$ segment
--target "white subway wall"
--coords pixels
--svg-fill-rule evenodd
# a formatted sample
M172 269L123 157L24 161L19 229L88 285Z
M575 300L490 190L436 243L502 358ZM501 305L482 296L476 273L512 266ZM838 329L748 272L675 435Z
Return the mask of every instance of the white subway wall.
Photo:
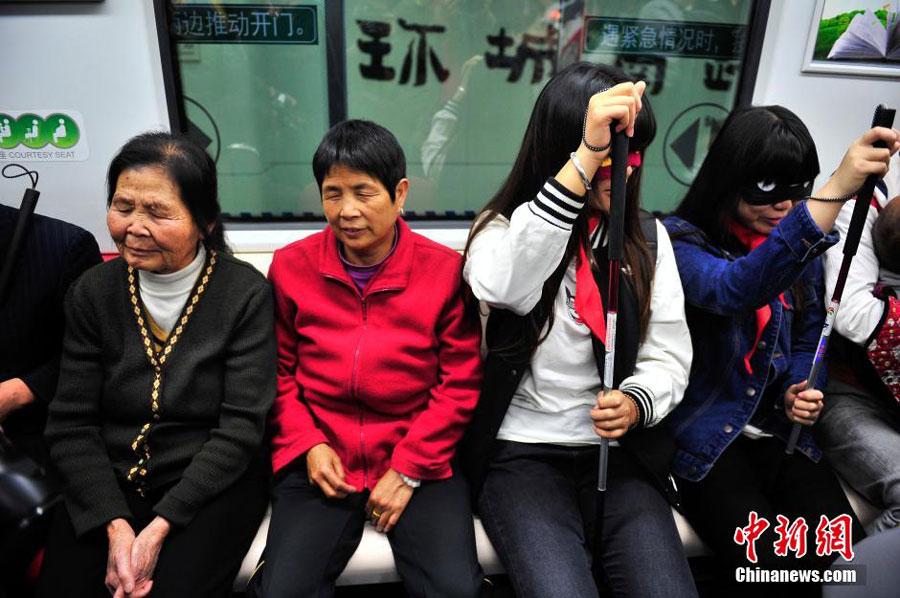
M115 251L105 224L105 174L110 160L125 140L137 133L153 129L168 129L168 119L153 10L152 0L108 0L99 3L65 6L56 4L0 5L0 53L3 57L0 75L0 110L52 109L75 110L82 114L90 155L86 162L28 162L23 164L38 171L40 196L36 212L75 223L94 233L103 251ZM26 179L0 179L0 203L19 207Z
M809 30L816 4L816 0L772 0L756 84L752 102L757 105L779 104L795 112L808 127L817 147L822 174L816 182L821 185L838 165L848 145L870 127L875 106L882 102L893 108L900 107L900 77L888 78L845 76L815 73L802 73L802 68Z

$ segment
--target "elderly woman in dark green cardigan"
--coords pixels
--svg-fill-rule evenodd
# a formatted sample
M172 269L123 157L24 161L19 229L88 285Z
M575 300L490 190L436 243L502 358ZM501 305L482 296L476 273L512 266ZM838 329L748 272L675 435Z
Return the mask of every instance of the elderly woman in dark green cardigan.
M276 360L271 292L261 273L230 255L225 246L216 191L215 166L205 152L184 139L164 133L148 133L130 140L113 160L109 170L108 227L122 257L91 268L72 285L66 300L67 323L58 392L51 404L46 434L54 461L65 478L65 503L54 518L39 587L40 596L113 596L141 598L152 590L154 596L230 596L230 586L267 507L266 459L262 446L266 415L276 390Z

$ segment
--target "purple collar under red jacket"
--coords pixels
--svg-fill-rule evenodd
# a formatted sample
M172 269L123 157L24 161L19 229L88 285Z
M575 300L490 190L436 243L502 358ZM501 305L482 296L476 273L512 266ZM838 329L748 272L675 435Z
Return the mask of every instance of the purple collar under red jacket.
M381 266L362 293L357 290L340 259L338 243L330 228L276 251L269 272L276 303L276 332L278 343L278 391L271 415L273 469L277 472L318 444L327 442L340 456L348 483L358 489L373 488L388 468L418 479L442 479L452 476L450 461L478 399L481 380L480 327L477 313L465 309L461 293L461 255L411 231L404 221L398 220L399 239L394 253Z

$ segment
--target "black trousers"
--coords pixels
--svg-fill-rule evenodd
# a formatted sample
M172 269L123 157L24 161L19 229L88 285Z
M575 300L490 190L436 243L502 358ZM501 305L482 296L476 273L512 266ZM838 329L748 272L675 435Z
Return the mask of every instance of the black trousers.
M367 519L364 509L369 491L353 494L343 499L328 499L319 488L309 483L305 464L297 464L275 483L273 493L273 508L262 569L262 596L266 598L333 597L335 583L360 542ZM472 516L467 485L460 474L448 479L423 483L414 493L396 526L387 534L400 576L408 593L413 597L473 598L479 596L482 574L477 560Z
M232 585L245 555L259 527L268 505L268 469L262 459L255 459L246 473L234 484L202 508L192 521L183 528L173 528L164 541L153 577L153 587L150 596L154 598L183 598L230 597ZM104 584L108 552L108 542L104 528L95 529L77 539L67 509L62 504L55 514L42 567L38 590L38 598L109 598L109 593ZM133 517L132 525L137 535L156 516L152 510L166 489L153 490L144 498L124 484L122 488Z
M726 449L706 476L698 482L678 480L688 521L713 552L719 567L720 582L729 587L729 595L752 596L819 596L821 587L811 583L780 584L740 583L735 582L735 568L740 567L771 569L815 569L824 572L838 555L816 556L816 531L822 514L830 519L843 514L850 515L852 522L852 539L854 543L865 537L864 528L854 513L834 473L825 460L815 463L799 452L787 456L784 443L776 438L751 439L741 435ZM773 544L776 539L777 515L783 515L792 523L799 517L803 517L808 526L806 555L798 560L792 551L785 557L776 556ZM747 561L746 546L735 542L735 530L748 527L751 510L771 524L756 542L757 564Z

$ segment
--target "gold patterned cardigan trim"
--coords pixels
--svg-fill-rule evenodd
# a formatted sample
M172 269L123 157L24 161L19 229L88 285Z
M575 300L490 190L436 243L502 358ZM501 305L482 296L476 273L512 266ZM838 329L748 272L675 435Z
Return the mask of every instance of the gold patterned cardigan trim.
M162 396L162 376L165 365L182 334L208 284L216 263L216 252L210 249L206 267L184 307L180 316L165 342L160 348L156 343L155 339L148 329L152 321L146 313L138 296L138 287L137 274L130 265L127 269L128 290L133 311L141 336L146 356L154 371L154 378L150 395L152 421L143 424L137 435L131 443L131 447L137 458L136 462L129 470L126 476L127 480L133 484L140 495L145 496L147 489L146 479L151 456L150 443L150 436L153 424L160 419Z

